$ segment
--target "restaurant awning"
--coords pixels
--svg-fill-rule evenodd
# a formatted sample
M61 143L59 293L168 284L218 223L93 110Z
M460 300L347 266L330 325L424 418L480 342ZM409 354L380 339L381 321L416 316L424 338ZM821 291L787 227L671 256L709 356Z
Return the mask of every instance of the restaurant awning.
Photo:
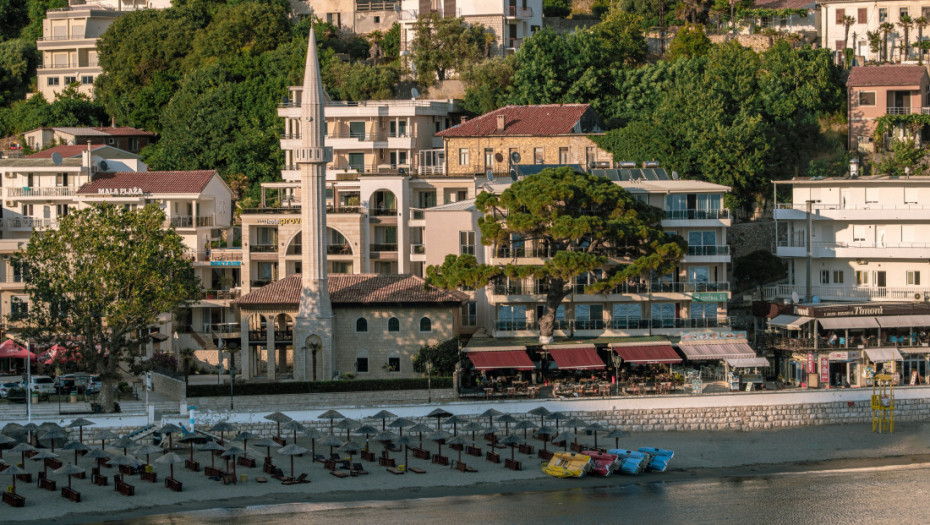
M758 367L761 368L770 366L769 360L763 357L745 357L747 358L726 359L728 365L733 368L754 368Z
M615 347L611 344L611 348L627 363L647 364L668 364L679 363L683 360L674 350L671 345L666 344L662 345L619 346Z
M909 327L930 327L930 315L897 315L893 316L875 317L881 327L886 328Z
M534 370L534 365L524 349L518 350L473 351L466 354L477 370L509 369L524 370Z
M879 328L879 324L874 317L838 317L836 318L823 318L817 319L823 329L854 329Z
M786 314L782 314L770 320L768 325L773 326L782 327L791 330L799 330L813 318Z
M904 360L897 348L891 347L887 347L883 348L878 348L864 349L870 361L874 363Z
M746 342L729 342L725 343L708 344L710 343L698 344L679 343L679 348L685 355L686 359L694 361L701 360L720 360L738 358L744 358L757 357L755 352Z
M570 369L602 369L607 368L605 364L597 354L596 350L593 346L577 347L559 347L560 345L546 345L545 348L556 363L559 369L565 370Z

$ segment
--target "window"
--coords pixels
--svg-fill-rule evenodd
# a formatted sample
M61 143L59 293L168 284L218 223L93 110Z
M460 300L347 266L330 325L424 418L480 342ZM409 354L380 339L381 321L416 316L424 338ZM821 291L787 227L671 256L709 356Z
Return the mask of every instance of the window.
M77 77L73 76L65 76L64 79L64 83L65 85L69 85L73 84L77 82Z
M922 16L925 18L930 19L930 7L922 7L921 10Z
M469 149L465 148L460 148L458 156L460 166L465 166L470 164L469 155Z
M642 304L614 304L612 313L613 321L613 328L618 329L634 329L639 328L642 315Z
M56 175L56 187L65 187L69 186L69 177L67 173L61 173Z
M920 271L907 271L906 274L907 284L910 285L918 286L921 284L920 277Z
M356 332L367 332L368 330L368 325L367 321L363 316L362 318L358 318L356 322Z
M60 82L60 78L58 77L48 77L47 81L47 85L50 86L58 86Z
M716 320L717 312L717 303L712 302L708 303L692 302L689 307L689 317L692 319L698 319L707 320L712 319Z
M349 122L349 137L351 138L364 139L365 135L365 122Z
M419 324L420 326L420 332L431 332L431 322L430 318L426 317L422 317Z
M381 21L381 17L379 16L374 16L374 22L375 24L379 24Z
M820 284L829 284L830 280L830 271L828 270L821 270L820 273Z
M85 85L93 84L94 80L94 77L89 75L85 75L81 77L81 83Z
M856 284L861 286L862 285L868 285L868 271L862 271L858 270L855 272L856 276Z
M32 216L34 211L33 206L32 204L23 204L22 207L22 215L25 216Z
M475 255L475 231L460 231L460 255L466 255L464 254Z
M388 357L388 372L400 372L400 357Z
M565 305L559 305L556 310L553 326L553 330L564 330L568 328L568 325L565 320ZM537 324L543 316L545 312L545 305L536 305L536 318Z
M837 9L835 12L835 20L837 25L843 25L844 21L845 13L845 9Z
M908 8L906 7L900 7L899 12L899 20L900 20L907 17L908 15Z
M688 234L688 255L716 255L716 231L690 231Z
M540 30L540 26L538 25L531 25L531 34L534 34Z
M589 329L603 329L603 305L590 305L580 304L575 306L575 328L580 330Z
M911 187L904 187L904 204L915 204L918 202L917 195L917 188Z
M29 270L28 266L18 261L14 261L12 265L13 267L13 282L26 282L29 278Z
M873 286L880 287L886 287L886 271L875 271L873 273L872 280Z
M709 274L709 266L693 266L688 269L688 281L692 283L710 283Z
M470 301L462 306L462 326L477 326L477 303L474 301Z
M360 355L356 357L355 367L357 373L369 373L369 362L367 354L365 355Z
M865 190L865 203L879 203L879 188L875 187L867 187Z
M558 151L558 163L563 165L569 163L569 149L565 147L560 147Z
M60 217L59 218L67 216L69 213L69 205L67 204L59 204L57 205L56 206L56 217Z
M888 16L888 12L887 8L879 8L879 23L883 23L887 21Z
M394 317L393 317L388 320L388 332L399 332L399 322L398 318Z
M652 326L658 328L666 327L667 328L673 328L676 315L675 309L675 304L671 303L653 303L651 306L652 322Z
M522 305L500 305L498 308L498 330L512 331L515 330L523 330L527 329L526 306Z
M844 283L844 271L840 270L835 270L837 271L833 271L833 283L836 284L840 284Z
M857 103L861 106L876 106L876 92L858 92L858 98L859 102Z
M484 167L486 170L493 169L494 161L494 155L492 149L484 149Z
M538 148L534 148L534 164L545 164L545 149L540 147L536 147Z
M25 318L28 314L28 306L27 297L23 296L16 296L11 298L11 312L10 316L12 320L20 320Z
M865 225L853 225L853 242L866 242L866 233L867 229Z

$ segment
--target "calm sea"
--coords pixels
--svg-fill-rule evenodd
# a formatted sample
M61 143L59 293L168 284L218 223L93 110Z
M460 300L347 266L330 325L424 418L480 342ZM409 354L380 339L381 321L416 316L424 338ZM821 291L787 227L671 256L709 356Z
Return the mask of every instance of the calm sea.
M814 472L726 478L696 481L663 482L658 474L645 477L643 483L623 486L612 483L608 477L599 488L570 488L554 491L344 503L292 504L209 510L150 516L115 523L156 525L184 523L273 525L323 523L328 525L465 523L470 524L551 524L555 523L716 524L726 523L757 524L913 524L930 522L930 468L882 467L844 471Z

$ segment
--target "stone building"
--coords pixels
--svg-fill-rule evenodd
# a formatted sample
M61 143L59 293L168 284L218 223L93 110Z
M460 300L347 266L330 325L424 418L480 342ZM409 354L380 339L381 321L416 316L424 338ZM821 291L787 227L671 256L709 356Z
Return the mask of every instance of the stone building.
M875 120L886 115L922 114L930 109L930 78L924 66L889 65L883 66L855 67L851 69L846 85L848 89L848 120L849 130L848 137L850 149L874 150L873 142L876 125ZM903 125L884 134L888 136L901 136L906 132Z

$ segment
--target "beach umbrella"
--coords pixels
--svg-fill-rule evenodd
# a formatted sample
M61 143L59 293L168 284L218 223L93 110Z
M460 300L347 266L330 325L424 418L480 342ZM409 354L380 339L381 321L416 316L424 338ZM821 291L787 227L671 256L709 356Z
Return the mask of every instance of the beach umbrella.
M183 463L184 459L175 453L171 452L158 457L153 463L160 464L168 464L170 469L170 476L173 480L174 477L173 472L173 465L179 463Z
M317 416L317 419L330 419L330 425L331 435L333 432L333 420L338 419L343 419L346 417L337 411L333 410L328 410Z
M515 460L514 456L515 452L515 446L525 442L521 436L514 434L509 434L499 441L501 442L499 443L507 445L511 448L511 460L514 461Z
M213 441L210 441L197 448L200 451L205 451L209 452L211 459L211 468L215 468L215 456L214 451L223 451L226 449L224 447Z
M402 446L404 450L404 461L405 469L406 471L406 467L408 460L408 448L410 443L412 443L412 439L408 436L399 436L396 443Z
M280 412L275 412L264 416L264 419L272 421L277 424L277 433L276 437L281 440L281 424L286 423L293 420L292 418Z
M419 448L423 448L423 433L430 433L434 432L434 429L424 424L417 424L413 426L407 431L411 432L415 432L419 434Z
M509 433L509 424L514 423L518 421L516 418L509 414L503 414L496 419L498 419L498 423L503 422L505 423L505 433Z
M306 427L300 423L292 420L285 423L281 426L284 430L289 431L293 431L293 440L296 445L297 439L297 432L302 431L306 429Z
M84 418L77 418L70 423L67 427L70 428L79 427L79 441L83 444L83 427L88 426L92 426L96 424L91 421Z
M253 443L254 446L265 447L266 449L266 462L271 462L270 449L272 447L277 447L280 445L273 440L268 438L263 438Z
M461 463L462 448L467 444L471 443L463 437L459 435L455 435L445 443L448 445L462 445L458 450L458 462Z
M453 434L457 436L457 423L461 422L465 423L468 421L460 416L454 415L442 422L445 424L453 424Z
M541 441L543 442L544 450L547 450L547 444L549 440L549 437L558 434L557 430L551 427L547 426L541 426L536 430L536 435L541 437Z
M585 429L593 432L594 436L594 449L598 448L597 441L597 431L605 431L609 429L597 422L595 422L585 427Z
M401 417L401 418L396 419L386 426L399 429L399 435L403 437L403 429L407 427L412 426L416 424L416 422L406 418Z
M138 460L127 455L119 455L114 457L109 460L110 464L118 466L130 466L134 467L138 465ZM123 481L124 480L124 476L122 472L120 472L120 480Z
M315 450L315 441L323 437L323 434L317 429L312 427L305 431L303 435L311 440L311 453L314 458L316 457Z
M490 434L491 436L491 444L492 448L496 441L496 434L500 432L499 428L492 426L482 428L482 434L486 436Z
M104 450L99 448L96 448L89 451L85 456L85 457L89 459L96 460L99 466L102 459L108 459L111 455Z
M78 466L78 458L79 452L87 452L91 450L91 447L79 441L72 441L65 444L60 450L74 450L75 459L74 464Z
M628 437L630 435L626 432L618 428L614 428L616 429L610 431L606 436L607 438L611 438L615 439L615 448L619 448L619 439Z
M138 456L145 455L146 459L145 465L150 465L150 454L162 453L165 451L162 447L149 444L144 444L135 450L134 454Z
M346 432L346 441L349 441L350 430L361 426L361 423L353 419L349 418L343 418L339 423L334 426L337 428L344 429Z
M67 438L67 434L63 429L54 428L43 434L40 441L45 440L49 441L52 452L56 451L55 450L55 444L56 440L61 440Z
M440 419L450 417L454 415L445 410L440 408L437 408L430 412L426 417L435 417L437 420L437 429L441 431Z
M349 440L344 443L339 447L339 451L349 454L349 460L351 464L351 462L353 453L357 453L362 450L361 444L357 442Z
M230 446L220 455L226 459L226 470L228 471L229 458L233 458L233 476L236 477L236 458L245 455L244 450L234 446Z
M225 432L230 431L234 431L238 429L235 426L225 421L221 421L212 426L208 431L215 432L219 432L220 434L221 441L225 442Z
M25 466L25 452L35 452L38 450L31 445L27 443L18 443L17 445L10 449L10 452L16 453L18 452L22 454L22 459L21 464Z
M369 437L373 435L380 434L376 427L374 427L371 425L363 425L352 432L359 435L364 435L366 439L365 450L369 450Z
M429 439L437 443L438 449L437 455L441 457L441 447L443 442L447 439L453 437L452 434L442 430L438 430L428 437Z
M68 488L71 489L71 479L73 475L77 475L85 473L85 469L80 467L76 465L66 464L60 468L53 471L54 474L59 475L68 475Z
M43 473L47 477L47 465L44 461L46 459L59 457L59 455L45 449L42 449L36 454L31 457L31 460L36 461L43 460Z
M127 436L123 436L118 439L110 445L116 448L123 448L123 455L127 455L128 448L133 447L133 448L137 445L136 442Z
M543 424L543 418L551 414L551 412L544 407L540 406L529 411L528 414L540 417L540 426L544 425Z
M463 426L463 432L472 432L472 440L474 441L476 432L485 428L480 424L476 422L470 422Z
M330 458L332 458L333 452L333 448L337 447L342 445L343 441L341 440L333 434L326 435L321 443L324 446L328 446L330 450Z
M521 420L514 425L515 430L524 430L524 436L523 434L524 439L527 439L527 430L539 427L533 422L529 420Z
M381 419L382 423L382 431L386 431L386 420L390 418L395 418L398 416L389 411L385 410L382 410L370 417L373 419Z
M487 417L489 420L489 427L493 425L493 419L494 417L503 415L503 413L492 408L483 412L479 417L482 418Z
M3 434L0 434L0 459L2 459L3 446L11 444L17 441L11 437L7 436Z
M21 428L23 431L27 432L27 443L32 444L32 438L40 428L39 426L34 423L29 422Z
M553 438L553 442L565 442L572 441L577 439L576 435L570 432L562 432Z
M12 493L16 494L16 476L28 473L26 470L16 465L11 465L4 470L2 474L12 475L13 479L12 478L13 487Z
M179 442L189 444L190 454L190 461L194 462L194 450L193 445L196 443L201 444L206 443L207 439L205 436L200 436L192 434L179 439Z
M294 456L300 455L305 453L308 451L306 448L298 446L296 443L292 443L277 450L277 453L290 457L291 473L291 478L294 478Z
M389 431L385 431L377 434L374 438L376 441L381 442L384 448L383 458L389 458L389 447L390 443L396 440L400 436Z
M578 444L577 443L577 433L579 427L584 427L589 426L587 422L579 418L575 417L568 420L563 423L564 428L572 428L575 434L575 438L574 443Z
M559 421L568 419L570 417L560 412L554 412L544 417L551 420L556 421L556 432L559 428Z
M248 431L240 431L236 436L233 441L242 441L244 446L243 447L247 454L247 444L248 440L258 438L258 436Z
M169 423L164 425L157 430L162 434L167 434L169 439L169 450L173 450L173 446L172 435L175 433L181 433L183 429L176 425Z
M107 440L116 439L119 437L112 432L106 429L104 429L97 432L93 439L101 441L101 448L105 448L105 444Z

